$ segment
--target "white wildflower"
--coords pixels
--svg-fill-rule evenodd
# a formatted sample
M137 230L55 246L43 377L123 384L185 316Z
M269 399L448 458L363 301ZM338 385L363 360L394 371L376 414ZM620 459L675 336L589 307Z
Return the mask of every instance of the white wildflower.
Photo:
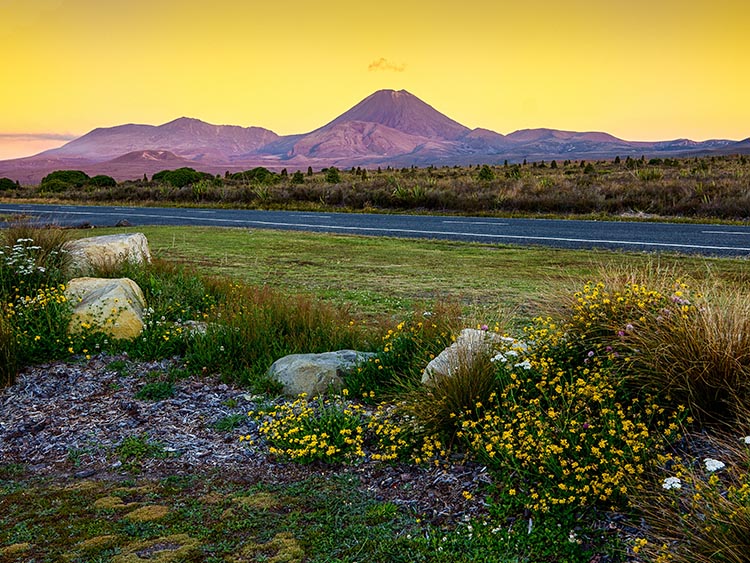
M745 444L750 445L750 435L744 437L743 440Z
M679 489L682 487L681 480L677 477L666 477L662 485L663 488L668 490L673 489Z
M712 472L720 470L724 468L725 464L718 460L711 458L706 458L704 461L707 471Z
M530 370L532 366L531 365L530 361L528 359L516 364L515 363L514 367L520 367L524 369L525 370Z

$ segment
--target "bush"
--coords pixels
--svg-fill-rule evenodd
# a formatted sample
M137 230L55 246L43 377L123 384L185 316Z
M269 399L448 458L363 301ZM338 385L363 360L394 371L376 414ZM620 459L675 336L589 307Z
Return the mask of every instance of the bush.
M84 172L77 170L61 170L52 172L43 178L40 183L40 187L46 191L65 191L58 189L65 184L66 189L72 187L82 187L90 180L89 176Z
M158 182L167 184L179 188L187 186L198 182L204 178L213 179L211 175L200 172L188 167L183 167L175 170L166 170L155 173L152 177L152 182Z
M0 191L6 191L16 189L20 186L17 183L10 179L5 177L0 178Z
M36 289L46 286L53 286L63 282L64 274L69 258L62 248L68 238L66 231L56 228L37 228L31 225L22 223L13 225L2 231L0 251L0 291L8 295L15 289L23 292L34 293Z
M684 405L689 407L691 416L702 423L735 423L737 413L750 408L750 301L746 292L726 289L714 284L694 293L681 279L669 282L670 272L610 273L609 283L587 284L582 291L575 293L566 330L570 335L570 345L578 350L579 355L589 349L607 349L616 355L616 365L632 393L647 389L669 400L671 406Z
M341 176L339 170L335 167L329 167L325 172L325 181L330 184L337 184L341 182Z
M516 510L526 509L538 514L567 507L624 507L633 488L627 477L643 475L654 461L655 456L664 446L664 438L677 440L678 411L669 412L659 406L655 396L627 397L620 376L613 368L613 352L594 348L581 356L575 344L571 346L563 325L546 318L539 318L525 329L525 341L507 341L493 359L498 371L495 391L486 402L479 402L462 413L453 413L461 422L460 435L483 463L494 469L506 497L515 497Z
M353 372L344 376L345 385L356 396L368 397L373 394L379 397L392 395L414 387L419 384L423 371L431 360L452 343L453 329L460 314L459 306L452 304L437 304L434 311L421 313L416 312L409 318L388 331L382 340L382 348L377 353L376 357L361 365Z
M276 174L263 167L257 167L250 170L232 174L229 177L234 180L238 180L247 183L259 183L268 184L273 183L279 178Z
M105 175L96 175L88 180L87 184L92 186L99 187L113 187L117 185L117 182L112 177Z

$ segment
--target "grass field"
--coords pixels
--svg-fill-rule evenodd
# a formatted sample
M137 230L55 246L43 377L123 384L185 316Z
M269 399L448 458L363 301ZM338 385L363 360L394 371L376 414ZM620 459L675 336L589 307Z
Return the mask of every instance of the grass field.
M566 250L537 247L519 247L442 241L259 230L192 227L147 227L136 229L147 236L153 255L167 260L183 262L206 274L226 276L254 285L267 285L292 293L304 293L350 307L352 314L397 316L415 305L432 303L437 299L455 300L463 304L468 315L493 317L515 312L522 318L539 313L539 307L561 291L577 288L604 268L621 267L661 269L700 280L712 275L729 284L747 284L750 280L750 263L744 259L708 258L670 254L629 253L599 250ZM102 229L95 232L81 231L76 236L120 232L124 229Z

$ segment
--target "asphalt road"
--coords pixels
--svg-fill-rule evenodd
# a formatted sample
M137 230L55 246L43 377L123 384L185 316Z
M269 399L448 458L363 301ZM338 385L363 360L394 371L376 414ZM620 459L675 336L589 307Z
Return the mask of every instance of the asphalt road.
M724 256L750 256L750 226L639 222L621 222L578 220L513 219L446 216L325 213L220 209L45 205L25 204L0 204L0 215L23 215L41 223L51 223L63 226L73 226L87 223L97 227L112 226L124 220L134 226L153 225L184 225L271 229L417 238L424 238L518 245L532 245L578 249L599 248L654 252L672 252Z

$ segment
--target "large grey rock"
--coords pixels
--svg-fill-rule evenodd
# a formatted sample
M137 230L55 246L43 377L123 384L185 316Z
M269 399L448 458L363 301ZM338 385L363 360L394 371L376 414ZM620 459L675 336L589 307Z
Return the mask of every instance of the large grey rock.
M73 279L67 284L65 295L74 308L68 330L74 333L90 329L98 330L116 338L131 339L140 335L144 327L143 315L146 305L142 291L136 283L128 278L111 279L83 277Z
M453 343L430 362L423 372L421 380L422 384L429 384L439 378L449 376L463 363L473 362L478 355L490 353L493 349L503 341L500 334L489 331L470 328L464 328Z
M342 375L351 372L358 364L366 361L376 354L360 352L352 350L342 350L317 354L295 354L286 356L273 363L268 372L268 376L282 384L284 394L288 396L297 396L305 392L310 397L327 393L332 390L337 391L343 387Z
M120 234L91 237L70 241L65 244L64 249L70 254L70 269L73 274L89 274L98 269L108 269L115 268L126 262L137 264L151 263L151 256L147 240L144 234L139 233Z

